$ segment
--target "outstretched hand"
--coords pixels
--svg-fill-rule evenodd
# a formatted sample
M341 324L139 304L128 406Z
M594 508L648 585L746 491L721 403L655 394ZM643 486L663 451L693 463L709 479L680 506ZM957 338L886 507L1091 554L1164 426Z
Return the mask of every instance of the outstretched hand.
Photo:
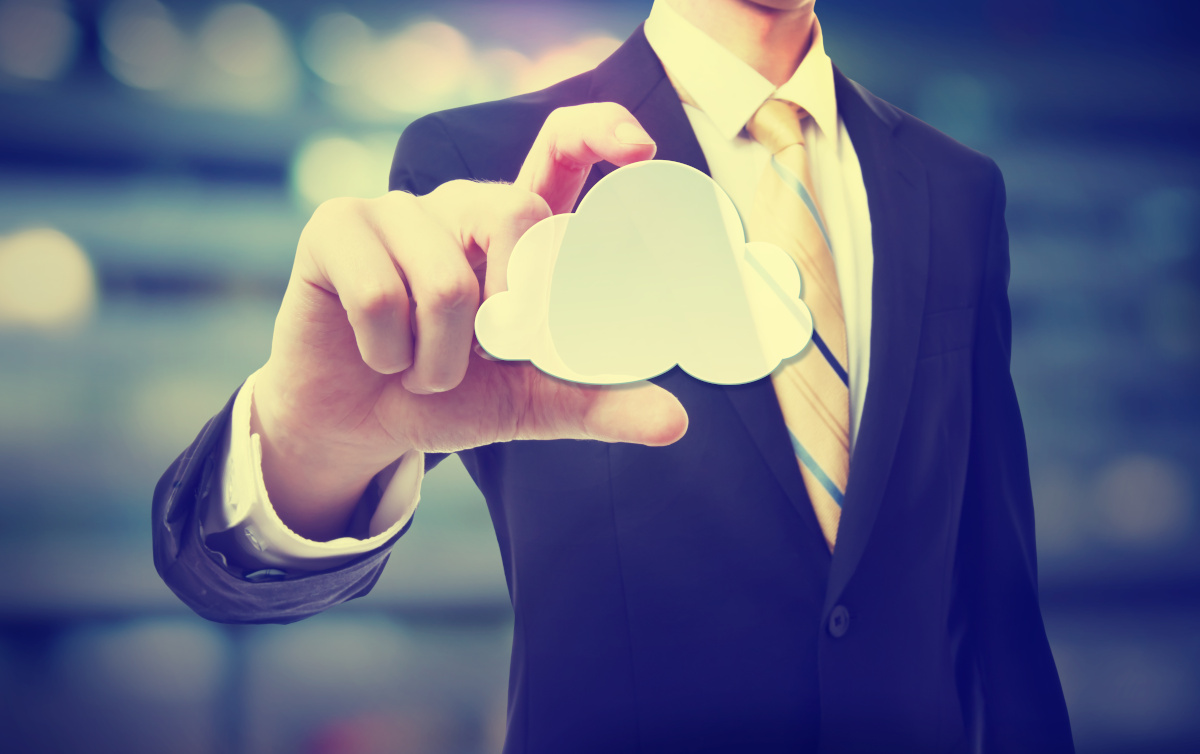
M673 443L686 432L687 414L671 394L647 382L617 387L583 386L544 375L528 363L492 362L474 351L473 321L481 301L505 289L508 258L524 231L549 215L572 210L592 165L604 159L620 166L654 157L655 144L626 109L610 102L556 109L545 122L513 185L452 181L421 198L397 191L371 200L339 199L320 205L304 229L274 331L271 356L256 380L251 424L262 440L264 480L277 512L294 531L318 540L340 535L355 503L373 476L409 449L445 453L514 439L588 439L656 445Z

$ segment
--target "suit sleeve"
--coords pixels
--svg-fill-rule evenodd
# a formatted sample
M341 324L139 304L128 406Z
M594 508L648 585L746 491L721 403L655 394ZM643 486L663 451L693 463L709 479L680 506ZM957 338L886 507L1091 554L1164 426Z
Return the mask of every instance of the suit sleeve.
M982 725L983 752L1061 753L1074 751L1066 706L1039 607L1033 506L1024 431L1010 371L1011 319L1007 290L1009 275L1008 236L1004 220L1005 190L1000 172L993 164L993 199L987 258L979 305L973 371L973 417L960 550L962 587L969 604L968 638L973 649L976 718Z
M290 623L368 593L380 577L393 545L408 528L408 524L382 547L329 570L289 577L278 571L245 569L229 562L224 555L208 546L201 523L213 494L224 434L228 431L236 392L222 410L206 424L196 439L163 474L154 491L152 509L154 567L171 590L200 616L224 623ZM447 180L472 177L463 159L436 116L428 116L409 125L400 139L390 176L390 188L425 195ZM434 466L445 456L430 454L426 456L426 469Z
M154 491L152 510L154 562L158 573L175 594L203 618L226 623L290 623L320 612L336 604L366 594L379 577L391 547L404 530L383 547L332 570L284 579L278 571L249 571L229 562L225 556L207 545L201 523L215 488L221 441L230 421L235 395L217 415L207 423L191 446L184 451L161 477Z

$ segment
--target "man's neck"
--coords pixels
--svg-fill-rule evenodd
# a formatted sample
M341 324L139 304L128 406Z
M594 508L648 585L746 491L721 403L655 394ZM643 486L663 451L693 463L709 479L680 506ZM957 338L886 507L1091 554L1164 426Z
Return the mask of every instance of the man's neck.
M815 19L814 2L797 2L800 7L781 10L745 0L666 0L673 9L691 23L741 59L778 87L791 77L810 47ZM793 3L781 2L785 6Z

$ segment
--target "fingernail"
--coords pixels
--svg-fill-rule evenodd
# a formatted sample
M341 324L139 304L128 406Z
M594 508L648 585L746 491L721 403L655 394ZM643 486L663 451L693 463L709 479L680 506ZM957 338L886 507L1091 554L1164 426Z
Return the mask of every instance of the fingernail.
M489 354L479 343L475 343L473 347L474 352L484 359L491 361L500 361L497 358Z
M641 146L654 145L655 143L645 131L632 123L625 122L619 124L614 131L615 138L620 142L627 145L637 145Z

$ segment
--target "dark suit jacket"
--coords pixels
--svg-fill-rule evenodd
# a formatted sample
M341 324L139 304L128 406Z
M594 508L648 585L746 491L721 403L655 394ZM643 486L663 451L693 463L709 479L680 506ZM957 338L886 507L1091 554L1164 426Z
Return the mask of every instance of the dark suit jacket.
M733 388L702 383L675 369L654 380L680 398L691 419L687 436L665 449L582 441L502 443L459 454L488 501L515 613L507 747L510 752L824 751L829 752L1071 752L1069 721L1038 605L1032 506L1022 425L1009 371L1008 255L1002 179L994 163L886 103L835 71L838 106L860 159L869 202L875 262L869 386L835 551L831 557L811 509L769 379ZM626 106L658 143L658 157L708 169L674 91L640 29L599 68L535 94L431 115L414 122L400 138L391 187L422 194L451 179L512 180L547 115L556 107L609 100ZM203 616L226 622L293 621L369 591L387 560L386 549L331 571L278 581L251 582L206 547L197 517L211 485L213 451L230 413L228 405L161 479L154 501L155 563L171 589Z

